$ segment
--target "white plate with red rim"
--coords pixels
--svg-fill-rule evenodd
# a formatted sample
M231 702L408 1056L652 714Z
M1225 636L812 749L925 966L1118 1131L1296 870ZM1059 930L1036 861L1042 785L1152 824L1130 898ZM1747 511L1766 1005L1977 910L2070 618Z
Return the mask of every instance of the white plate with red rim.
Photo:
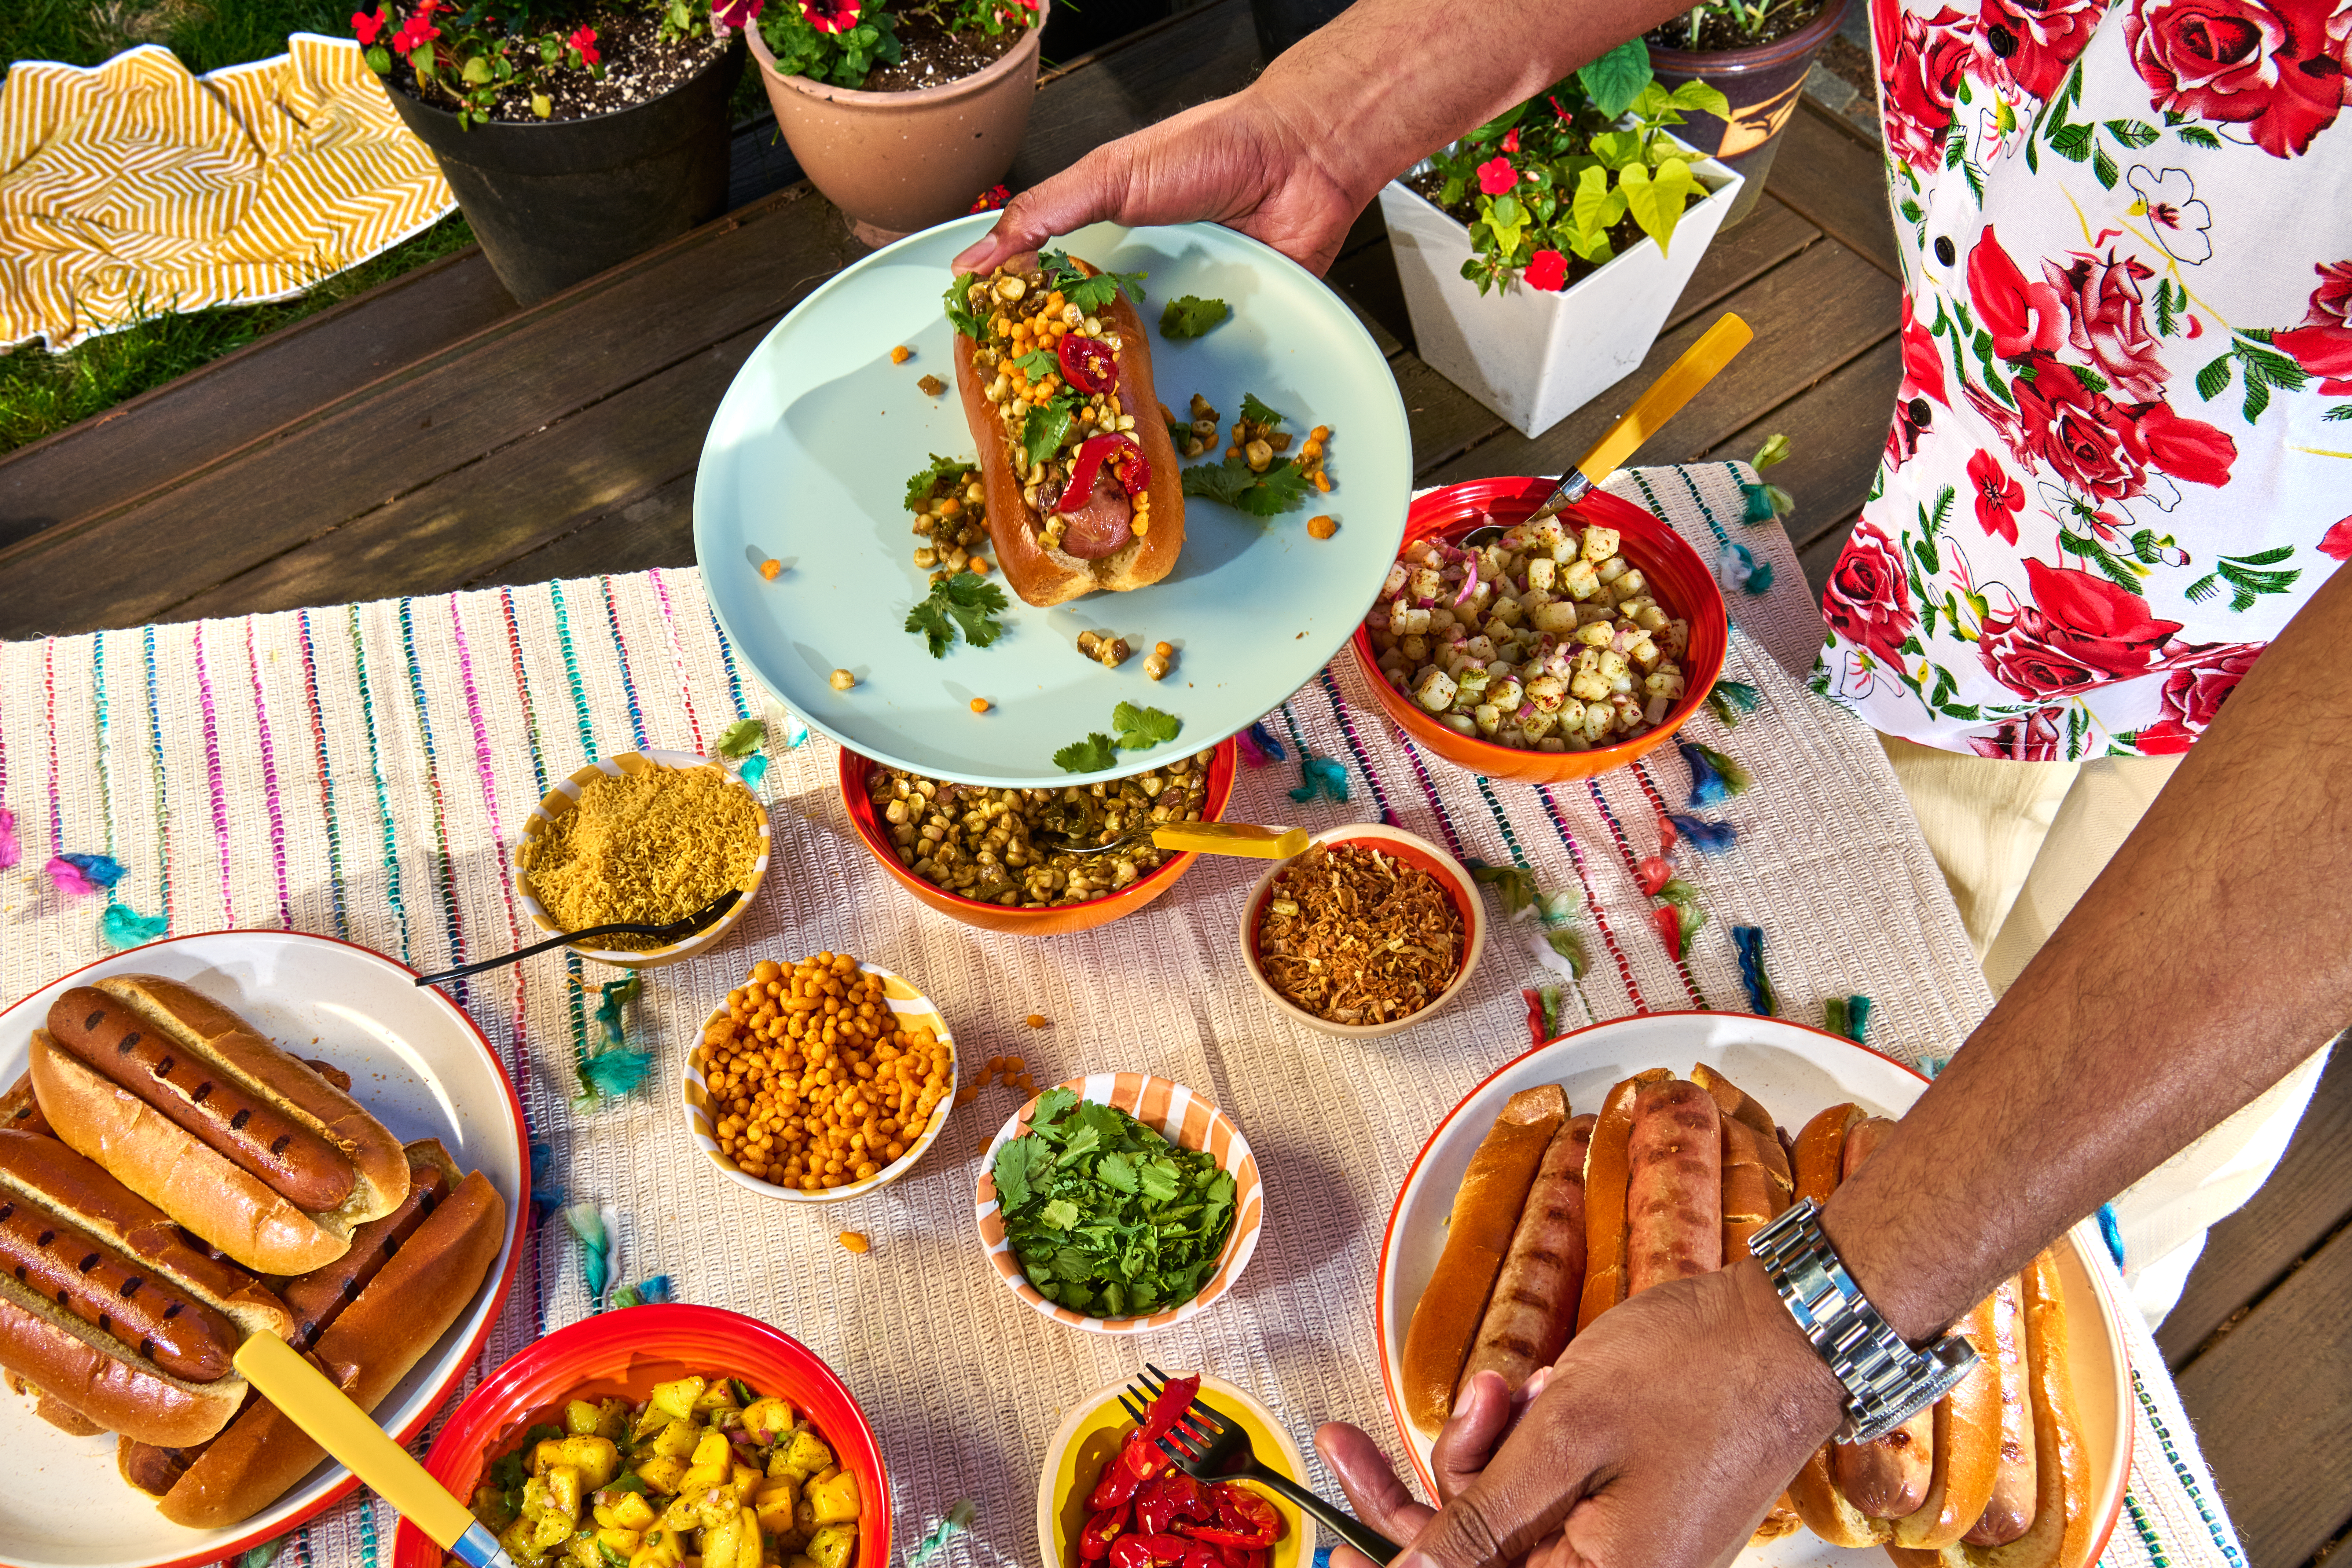
M487 1340L515 1275L529 1197L529 1160L521 1106L488 1043L466 1012L435 988L416 987L414 970L369 949L332 938L280 931L230 931L173 938L114 955L59 978L0 1012L0 1090L26 1071L33 1030L44 1026L51 1002L65 990L115 973L154 973L181 980L228 1007L293 1054L329 1061L352 1075L352 1093L404 1142L437 1136L462 1170L480 1169L507 1204L508 1231L496 1261L467 1309L375 1410L376 1420L404 1443L449 1398ZM269 1508L230 1530L192 1531L171 1523L118 1474L114 1437L69 1437L34 1415L29 1398L0 1394L0 1452L11 1457L12 1484L0 1490L0 1561L18 1568L168 1568L211 1563L282 1534L348 1496L359 1483L341 1466L327 1460Z
M1406 1327L1442 1249L1453 1198L1473 1155L1511 1093L1545 1084L1561 1085L1574 1113L1597 1111L1610 1086L1645 1069L1664 1067L1684 1076L1703 1062L1761 1103L1792 1134L1822 1109L1850 1100L1876 1113L1899 1117L1928 1085L1912 1068L1833 1034L1787 1021L1742 1014L1678 1012L1648 1014L1591 1026L1521 1054L1483 1081L1435 1127L1406 1176L1383 1239L1376 1290L1376 1333L1382 1381L1393 1423L1426 1494L1431 1486L1430 1443L1403 1415L1399 1375ZM2128 1359L2118 1318L2119 1286L2095 1227L2086 1220L2056 1251L2067 1303L2068 1343L2084 1448L2090 1459L2094 1544L2085 1562L2096 1560L2116 1523L2128 1479L2133 1426ZM1833 1548L1801 1529L1765 1545L1747 1548L1737 1560L1745 1568L1840 1568L1866 1563L1885 1568L1882 1551Z

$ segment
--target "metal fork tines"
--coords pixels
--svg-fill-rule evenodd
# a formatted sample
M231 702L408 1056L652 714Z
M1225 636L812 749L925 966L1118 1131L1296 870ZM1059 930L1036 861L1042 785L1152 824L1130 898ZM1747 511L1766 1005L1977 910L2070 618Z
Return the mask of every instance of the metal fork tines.
M1401 1546L1312 1491L1257 1460L1247 1430L1196 1396L1188 1408L1158 1441L1158 1447L1180 1469L1202 1481L1244 1479L1266 1486L1313 1516L1343 1541L1384 1568L1402 1550ZM1150 1363L1119 1400L1139 1425L1148 1425L1149 1404L1160 1397L1170 1380L1167 1374Z

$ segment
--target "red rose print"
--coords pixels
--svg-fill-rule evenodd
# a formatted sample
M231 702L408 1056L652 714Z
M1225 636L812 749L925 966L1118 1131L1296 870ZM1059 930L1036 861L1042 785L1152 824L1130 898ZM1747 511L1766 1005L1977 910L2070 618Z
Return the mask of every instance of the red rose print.
M2332 123L2344 101L2346 39L2329 37L2333 0L2133 0L2124 18L2128 57L2152 92L2152 107L2158 111L2249 126L2256 143L2278 158L2303 154L2315 134Z
M2331 527L2318 542L2317 549L2323 553L2339 561L2352 560L2352 517L2347 517Z
M2177 670L2166 679L2162 689L2163 715L2157 723L2142 727L2137 737L2140 750L2147 755L2171 755L2186 751L2193 740L2208 727L2229 695L2267 645L2242 644L2209 650L2209 656L2196 664Z
M2021 376L2011 387L2018 404L2017 442L2021 457L2052 469L2075 490L2110 501L2144 493L2146 456L2134 423L2104 394L2089 392L2068 365L2042 359L2031 380Z
M2103 0L1981 0L1978 22L1979 47L1992 75L2008 77L2018 88L2038 99L2049 99L2062 82L2070 65L2084 50L2107 7Z
M2352 259L2315 267L2323 282L2311 297L2304 327L2275 333L2273 345L2292 356L2310 374L2326 378L2318 390L2328 395L2352 394Z
M2144 324L2141 283L2154 275L2137 258L2117 262L2111 252L2105 259L2079 254L2063 268L2049 257L2042 260L2042 272L2065 309L2067 341L2086 358L2111 386L2120 402L2150 402L2161 398L2168 373L2160 360L2158 343Z
M2050 761L2059 759L2060 716L2063 709L2044 707L2032 710L2020 719L2000 725L1991 737L1973 736L1968 737L1970 747L1978 756L2010 760Z
M1885 124L1893 151L1914 168L1933 171L1943 162L1945 136L1952 121L1955 88L1974 49L1970 19L1948 6L1924 19L1897 3L1881 3L1871 6L1874 39L1884 83Z
M1977 518L1988 536L1998 536L2012 546L2019 540L2015 517L2023 505L2023 486L2010 476L1991 454L1979 450L1967 464L1967 473L1975 495Z
M2141 598L2090 572L2048 566L2030 557L2024 562L2030 594L2009 616L1987 615L1979 651L1987 671L2011 689L2037 699L2071 695L2148 671L2180 624L2151 618Z
M1857 523L1833 569L1822 598L1822 615L1831 628L1890 667L1900 669L1904 659L1899 648L1917 619L1909 600L1903 558L1894 542L1871 521Z
M1562 253L1550 249L1542 249L1535 252L1522 273L1523 280L1531 287L1547 292L1558 292L1564 286L1566 272L1566 259Z
M1499 195L1507 192L1517 183L1518 174L1506 158L1498 156L1477 167L1476 172L1481 191L1487 195Z
M2177 415L2167 403L2155 402L2131 412L2136 444L2150 464L2178 479L2218 487L2226 484L2237 454L2233 437L2213 425Z
M2032 283L2000 246L1990 225L1969 254L1967 275L1971 301L1992 339L1993 351L2005 359L2020 359L2031 352L2053 353L2064 340L2067 316L2057 289L2045 283Z
M1906 289L1901 304L1901 340L1903 375L1897 401L1906 402L1923 394L1948 406L1940 345L1925 325L1916 319L1912 295Z

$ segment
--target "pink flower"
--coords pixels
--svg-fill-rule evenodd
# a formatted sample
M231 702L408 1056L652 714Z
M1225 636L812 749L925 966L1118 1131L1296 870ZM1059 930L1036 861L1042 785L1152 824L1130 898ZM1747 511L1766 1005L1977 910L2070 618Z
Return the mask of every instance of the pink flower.
M2129 60L2151 91L2153 109L2216 122L2247 124L2256 143L2276 157L2301 155L2316 133L2332 124L2344 102L2345 76L2352 34L2340 28L2338 7L2330 0L2133 0L2125 12L2124 35Z
M740 31L745 29L759 17L764 7L764 0L721 0L714 8L714 19L717 26Z
M1846 640L1864 648L1883 664L1900 670L1903 659L1900 647L1917 618L1909 600L1903 558L1895 543L1872 522L1863 521L1854 527L1824 589L1822 610L1828 625Z
M2086 357L2110 384L2119 402L2150 402L2161 398L2167 375L2155 338L2147 331L2142 315L2141 282L2154 275L2137 258L2117 262L2111 252L2104 260L2082 254L2063 268L2049 257L2041 261L2044 277L2065 309L2068 343Z
M2323 282L2311 297L2304 327L2275 333L2273 344L2294 358L2309 374L2326 378L2318 390L2328 395L2352 394L2352 259L2315 267Z
M2047 284L2031 283L2000 246L1990 224L1967 260L1967 281L1975 310L1990 335L1994 352L2005 359L2020 359L2032 352L2053 353L2064 340L2065 313L2057 291Z
M838 34L847 31L857 24L861 9L861 0L800 0L802 13L812 26L821 33Z
M1986 669L2005 685L2030 698L2043 699L2070 695L2149 671L2180 624L2154 619L2141 598L2091 572L2048 566L2030 557L2024 562L2031 599L2017 604L2010 616L1987 615L1979 652Z
M1522 274L1523 280L1532 288L1549 292L1557 292L1564 287L1567 266L1563 254L1552 249L1536 250Z
M2031 381L2021 375L2011 387L2018 407L2017 442L2021 457L2055 471L2068 485L2085 495L2111 501L2144 494L2146 456L2129 419L2103 393L2090 392L2070 366L2042 359Z
M351 18L355 35L363 47L374 45L385 24L381 8L374 12L355 12Z
M1518 180L1517 172L1505 157L1498 156L1487 162L1478 166L1476 172L1481 191L1487 195L1499 195L1510 191Z
M430 6L420 5L416 13L404 22L392 40L394 50L405 55L441 37L439 30L430 24Z
M584 64L593 67L600 62L601 57L595 46L597 36L593 28L584 25L572 33L567 39L568 45L580 55Z
M2324 554L2339 561L2352 560L2352 517L2347 517L2331 527L2315 547Z
M2153 465L2178 479L2217 487L2225 485L2238 453L2232 436L2215 426L2176 414L2168 403L2156 402L2131 411L2133 438Z
M2193 740L2208 727L2230 695L2267 645L2250 643L2207 650L2207 658L2193 665L2177 670L2167 678L2162 688L2163 716L2155 724L2143 727L2137 736L2140 750L2147 755L2172 755L2186 751Z
M2023 486L1989 453L1980 450L1969 460L1966 471L1973 490L1978 520L1988 536L1998 536L2012 546L2018 542L2016 515L2023 504Z
M1940 347L1926 325L1917 320L1911 294L1906 290L1901 301L1901 340L1903 374L1897 401L1906 402L1923 394L1948 406Z

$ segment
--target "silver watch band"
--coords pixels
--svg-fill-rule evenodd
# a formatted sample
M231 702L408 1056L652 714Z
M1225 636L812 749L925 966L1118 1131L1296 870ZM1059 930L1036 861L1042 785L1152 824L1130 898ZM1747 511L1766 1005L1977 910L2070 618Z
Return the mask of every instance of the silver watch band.
M1791 1317L1847 1391L1847 1416L1834 1440L1861 1444L1883 1437L1957 1385L1977 1362L1976 1351L1963 1337L1948 1335L1927 1352L1913 1351L1894 1331L1854 1284L1818 1222L1819 1207L1808 1198L1798 1202L1751 1237L1748 1249L1762 1265Z

